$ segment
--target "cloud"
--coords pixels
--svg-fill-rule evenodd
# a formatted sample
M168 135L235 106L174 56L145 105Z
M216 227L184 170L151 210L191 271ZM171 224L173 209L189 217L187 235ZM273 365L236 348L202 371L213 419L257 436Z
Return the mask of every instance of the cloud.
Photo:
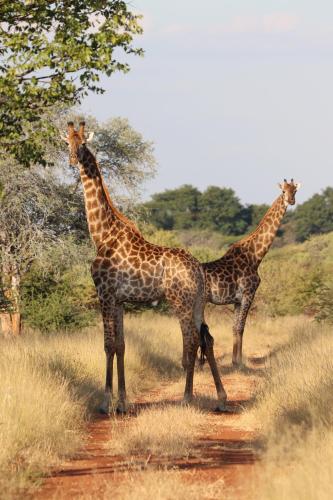
M280 33L293 31L298 25L300 20L298 16L290 13L275 13L261 16L237 16L233 18L229 24L224 26L224 31L231 33Z
M299 24L300 18L294 14L281 12L264 15L240 15L233 18L228 23L213 23L204 25L180 23L166 25L160 32L164 35L179 35L193 33L201 33L217 35L230 34L257 34L284 33L294 31Z

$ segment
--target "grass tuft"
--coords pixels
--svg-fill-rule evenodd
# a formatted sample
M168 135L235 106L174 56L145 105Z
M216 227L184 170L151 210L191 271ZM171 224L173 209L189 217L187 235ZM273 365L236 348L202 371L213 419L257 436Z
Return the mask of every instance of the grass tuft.
M137 454L155 455L173 457L184 457L189 455L193 447L193 443L200 427L204 421L204 414L193 407L165 405L144 410L124 428L124 422L114 421L112 428L112 439L109 444L112 454L132 455Z

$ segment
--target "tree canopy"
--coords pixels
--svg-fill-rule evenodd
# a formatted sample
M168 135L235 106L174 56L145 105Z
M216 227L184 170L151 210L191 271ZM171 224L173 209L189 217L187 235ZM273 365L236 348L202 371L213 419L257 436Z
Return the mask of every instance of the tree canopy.
M48 156L55 166L51 167L32 166L29 170L21 168L17 162L0 160L1 175L0 188L0 317L3 331L14 331L12 317L20 318L21 312L22 286L25 286L26 277L34 267L36 286L25 287L26 310L37 312L45 311L44 302L46 291L52 295L52 310L61 312L61 301L69 290L83 289L81 283L75 285L75 274L68 271L74 263L73 257L64 266L64 253L74 254L76 245L78 255L82 255L82 248L89 245L84 202L78 168L68 169L68 147L61 145L60 150L48 150ZM110 120L105 124L100 124L93 118L87 116L87 121L95 131L96 139L93 146L100 160L102 170L112 182L113 199L124 204L123 197L118 195L126 190L128 195L126 206L137 202L137 193L143 181L154 173L155 163L152 144L131 127L127 120L119 118ZM37 279L36 268L36 260L40 261L45 252L51 252L52 258L47 273L53 279ZM76 311L82 313L77 294L75 301L71 306L67 299L66 318L58 318L61 324L71 321L76 325L78 319ZM61 281L56 277L60 268L66 274L69 280ZM53 325L53 319L49 317L45 324ZM21 324L18 320L16 327L18 332ZM84 286L91 291L89 287L84 278ZM60 251L62 246L66 247L65 252ZM55 125L58 121L53 117Z
M45 118L54 107L69 107L79 103L84 95L89 91L100 93L104 91L99 82L101 73L109 76L116 71L128 72L129 66L124 60L119 49L128 54L141 54L143 50L133 47L133 36L142 32L137 16L132 13L124 1L114 0L16 0L10 1L0 0L0 146L11 156L24 165L35 163L45 163L45 151L46 139L52 138L56 131L53 122Z
M193 228L218 230L227 235L231 234L238 235L243 233L247 228L250 221L248 220L250 215L242 205L232 189L213 186L208 187L202 194L198 189L190 185L184 185L179 188L165 191L161 193L154 194L151 200L143 205L144 209L148 211L148 218L150 222L160 229L189 229Z
M190 185L185 185L175 189L170 189L153 195L151 200L143 204L146 219L158 229L171 230L179 230L190 229L214 231L218 231L227 236L237 236L248 233L256 228L270 206L265 204L242 205L235 193L232 189L223 187L211 186L202 192ZM302 204L298 204L295 210L288 210L284 218L278 233L279 236L288 234L288 241L304 241L314 234L328 233L333 230L333 187L328 187L321 192L314 195Z
M233 234L238 235L243 234L248 226L243 208L239 200L232 189L228 188L222 188L215 186L209 186L202 194L200 198L200 227L207 228L220 231L227 235Z
M325 233L333 230L333 187L328 187L320 194L316 194L302 204L298 206L295 212L295 220L296 236L298 241L303 241L313 234Z

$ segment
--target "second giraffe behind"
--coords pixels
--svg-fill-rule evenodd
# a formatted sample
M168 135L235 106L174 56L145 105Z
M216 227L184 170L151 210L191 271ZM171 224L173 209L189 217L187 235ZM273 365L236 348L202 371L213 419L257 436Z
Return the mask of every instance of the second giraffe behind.
M255 230L247 236L231 246L223 257L217 260L203 264L206 281L206 301L218 305L234 304L233 347L232 363L237 366L242 363L242 340L246 319L260 281L258 270L259 265L271 246L288 206L295 204L295 195L300 186L291 179L289 184L285 178L283 183L278 185L282 191L281 195L276 199Z

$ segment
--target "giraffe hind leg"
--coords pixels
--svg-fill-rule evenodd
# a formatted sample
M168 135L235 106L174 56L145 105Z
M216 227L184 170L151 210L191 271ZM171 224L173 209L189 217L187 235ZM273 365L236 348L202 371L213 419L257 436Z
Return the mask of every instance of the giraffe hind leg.
M202 323L200 329L200 363L202 366L205 362L205 358L207 354L207 347L208 343L213 341L213 338L209 331L208 325L206 323Z
M116 309L116 351L117 363L118 385L118 400L116 409L117 413L121 414L125 414L127 410L126 394L125 377L124 357L125 351L124 331L123 324L123 305L118 305Z
M218 401L217 411L226 411L226 405L227 395L222 384L218 369L215 358L213 346L214 344L214 339L209 331L208 324L202 323L200 331L201 347L201 359L204 363L205 357L206 357L208 361L214 381L217 393Z

